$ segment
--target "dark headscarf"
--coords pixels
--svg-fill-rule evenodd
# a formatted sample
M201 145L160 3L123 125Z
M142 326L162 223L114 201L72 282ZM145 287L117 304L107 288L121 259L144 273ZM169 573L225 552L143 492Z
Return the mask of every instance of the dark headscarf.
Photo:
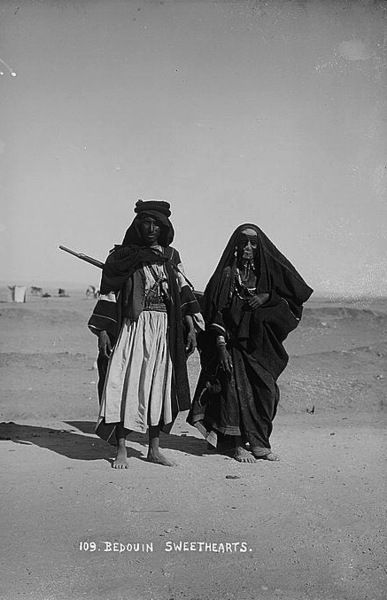
M121 245L116 245L113 250L109 255L104 265L100 289L101 293L105 294L111 291L117 291L121 289L131 274L142 264L151 262L155 262L155 254L157 257L157 261L161 263L165 262L167 258L159 253L156 249L144 246L140 228L141 222L146 216L150 216L156 219L161 229L159 240L159 244L164 247L168 247L172 243L174 236L174 229L168 217L171 215L169 202L155 200L147 201L137 200L134 211L137 215L127 230Z
M232 292L235 280L237 261L237 249L238 239L242 231L246 229L253 229L257 234L258 243L255 258L255 268L257 275L257 283L256 287L257 293L274 292L287 301L294 315L299 319L302 313L302 304L309 298L313 291L306 283L288 259L281 253L264 233L256 225L248 223L239 226L232 235L209 282L206 287L203 300L203 315L207 324L211 323L215 313L222 307L226 305ZM231 268L227 286L222 285L224 271L227 267Z

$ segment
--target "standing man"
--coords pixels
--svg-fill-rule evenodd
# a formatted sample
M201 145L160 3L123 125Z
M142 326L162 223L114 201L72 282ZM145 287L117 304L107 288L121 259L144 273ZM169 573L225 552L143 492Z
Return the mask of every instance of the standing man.
M105 439L110 439L114 432L117 443L117 456L113 464L113 468L128 468L126 438L130 431L144 432L149 431L149 446L147 459L152 462L168 466L173 466L159 451L159 430L169 432L179 411L190 409L190 396L186 363L187 358L196 348L195 326L200 328L202 324L199 305L184 275L179 254L171 245L174 235L173 227L169 219L171 206L166 202L153 200L144 202L140 200L135 205L136 216L126 233L122 244L114 247L104 265L100 290L105 297L106 314L101 314L101 304L97 305L89 322L90 329L98 335L100 355L109 358L105 380L100 399L100 412L97 433Z

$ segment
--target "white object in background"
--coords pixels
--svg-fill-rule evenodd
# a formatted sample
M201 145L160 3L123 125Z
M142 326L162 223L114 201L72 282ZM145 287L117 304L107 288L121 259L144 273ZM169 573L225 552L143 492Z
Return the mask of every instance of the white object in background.
M26 300L26 293L27 287L25 286L9 286L10 291L11 289L12 300L13 302L24 303Z

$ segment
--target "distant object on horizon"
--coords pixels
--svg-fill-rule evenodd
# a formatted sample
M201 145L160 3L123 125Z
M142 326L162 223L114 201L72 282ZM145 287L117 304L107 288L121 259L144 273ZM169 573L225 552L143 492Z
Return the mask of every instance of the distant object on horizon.
M26 297L27 287L25 286L19 286L16 285L12 286L8 286L8 287L11 292L11 294L12 302L23 303L27 302L26 301Z
M61 297L70 297L70 295L66 293L66 290L62 288L59 288L58 291L58 296Z
M30 290L31 295L36 296L41 296L43 295L43 291L42 287L32 286L31 285Z

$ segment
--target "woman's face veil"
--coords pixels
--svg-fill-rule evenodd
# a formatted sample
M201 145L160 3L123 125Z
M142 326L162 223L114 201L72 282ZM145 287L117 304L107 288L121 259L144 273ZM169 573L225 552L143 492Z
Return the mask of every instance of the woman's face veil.
M255 260L257 252L258 246L258 235L256 231L251 228L244 228L246 229L241 229L238 235L236 249L237 253L238 265L246 261L251 263Z
M251 223L244 223L236 228L229 240L224 250L216 268L206 287L203 300L204 307L203 312L206 322L210 321L215 310L221 309L221 305L228 301L231 293L237 267L238 251L238 244L240 240L247 237L246 230L251 239L256 236L256 246L254 260L254 265L257 278L256 288L258 293L270 293L274 291L289 302L297 313L303 302L307 300L313 291L305 282L290 262L276 247L260 228Z

